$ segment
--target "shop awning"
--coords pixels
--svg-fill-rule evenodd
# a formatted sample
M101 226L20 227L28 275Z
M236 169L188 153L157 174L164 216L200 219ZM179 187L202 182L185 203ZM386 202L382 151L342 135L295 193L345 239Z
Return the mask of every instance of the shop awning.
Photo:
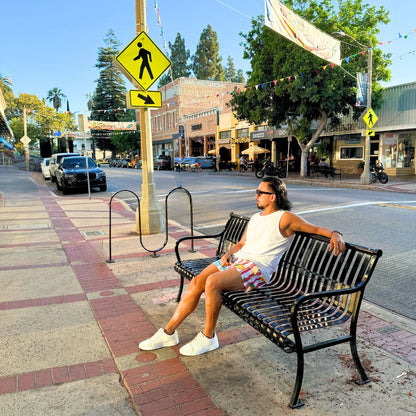
M254 154L260 154L267 153L271 152L267 149L255 145L255 146L250 147L243 151L241 153L245 155Z
M5 145L3 146L11 150L13 150L13 146L6 140L2 137L0 137L0 144L1 144Z

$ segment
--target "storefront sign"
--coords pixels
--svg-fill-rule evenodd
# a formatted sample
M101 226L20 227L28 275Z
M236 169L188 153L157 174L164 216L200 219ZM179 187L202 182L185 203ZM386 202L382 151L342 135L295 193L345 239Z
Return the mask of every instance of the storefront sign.
M217 144L228 144L230 143L230 139L228 138L224 139L219 139L217 140Z
M241 143L249 143L251 141L249 137L244 137L246 138L232 138L230 139L230 143L234 144Z

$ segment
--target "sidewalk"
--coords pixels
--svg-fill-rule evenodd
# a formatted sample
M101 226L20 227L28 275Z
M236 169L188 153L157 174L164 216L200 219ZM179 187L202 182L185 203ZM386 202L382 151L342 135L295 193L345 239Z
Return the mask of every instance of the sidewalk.
M178 351L183 342L190 340L200 328L204 315L203 303L180 329L181 345L152 352L138 352L136 345L163 324L174 309L179 278L172 268L176 258L173 251L176 240L189 232L182 225L169 221L169 243L156 259L141 247L135 228L135 215L121 203L113 201L112 230L112 263L105 263L108 256L108 199L97 193L90 199L77 196L58 197L36 183L43 181L38 173L29 173L10 167L0 167L0 332L0 416L109 415L196 415L255 415L295 414L311 416L385 414L408 415L416 412L416 348L416 322L364 301L359 320L359 353L372 383L360 387L351 381L355 373L348 344L307 354L302 394L306 406L293 411L287 406L294 383L296 356L286 354L226 309L221 310L218 332L221 348L199 357L181 357ZM199 240L195 253L183 253L187 256L212 255L215 246L212 241ZM142 236L147 248L161 247L166 235Z
M374 183L366 185L362 185L359 178L345 177L341 179L326 178L322 176L318 177L300 177L298 173L289 172L289 176L283 179L286 183L299 184L314 186L336 187L341 188L346 188L367 189L380 191L384 191L408 193L416 193L416 177L410 177L390 178L388 184ZM238 176L254 176L254 172L246 172L242 173L238 171L221 171L220 173L222 174ZM216 172L212 172L212 174L216 174Z

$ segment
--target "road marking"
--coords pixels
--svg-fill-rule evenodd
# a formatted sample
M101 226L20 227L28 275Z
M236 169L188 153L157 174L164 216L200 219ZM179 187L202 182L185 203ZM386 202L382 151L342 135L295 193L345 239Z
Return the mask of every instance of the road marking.
M333 210L352 208L363 206L375 205L390 204L394 204L401 203L401 201L375 201L373 202L364 202L352 204L336 206L329 207L312 210L306 211L301 211L296 213L300 215L312 213L317 212L321 212ZM416 203L416 201L405 201L402 203Z
M416 210L416 207L407 206L403 205L391 204L387 204L387 203L385 204L379 204L380 206L391 207L407 209ZM407 202L409 202L408 200Z

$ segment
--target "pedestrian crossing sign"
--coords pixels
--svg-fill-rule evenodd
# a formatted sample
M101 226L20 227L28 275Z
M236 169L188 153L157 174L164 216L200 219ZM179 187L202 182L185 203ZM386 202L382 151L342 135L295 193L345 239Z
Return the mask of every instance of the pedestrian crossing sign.
M372 108L369 108L363 117L364 122L365 122L369 129L372 129L378 120L378 116L375 113Z
M146 32L142 31L115 57L115 63L128 79L135 85L137 85L144 90L148 90L157 80L171 65L170 61L147 34Z

